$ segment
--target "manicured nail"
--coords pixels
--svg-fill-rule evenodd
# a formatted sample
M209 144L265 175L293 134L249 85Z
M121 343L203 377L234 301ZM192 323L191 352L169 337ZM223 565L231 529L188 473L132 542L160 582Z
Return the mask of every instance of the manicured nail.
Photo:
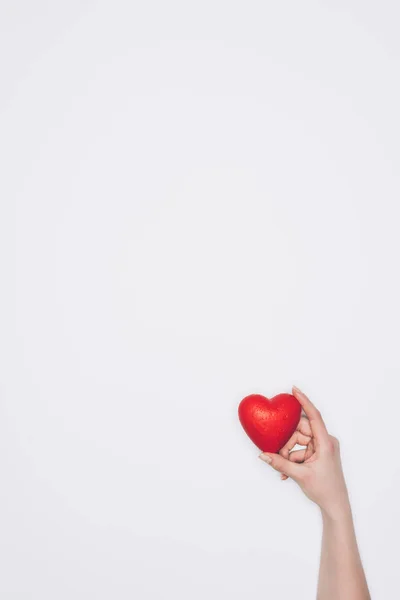
M270 456L268 454L262 453L259 456L260 459L269 464L271 464L272 460Z

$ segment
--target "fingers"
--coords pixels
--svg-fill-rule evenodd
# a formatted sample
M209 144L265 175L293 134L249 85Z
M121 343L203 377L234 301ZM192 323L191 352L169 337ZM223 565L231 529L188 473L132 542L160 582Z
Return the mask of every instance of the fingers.
M314 451L309 445L307 448L291 452L289 455L289 460L292 462L298 463L302 463L308 460L312 455Z
M290 452L288 459L293 462L298 462L296 463L304 462L307 460L314 454L315 450L313 441L311 441L306 448Z
M305 413L309 420L310 426L317 445L324 445L328 440L329 436L325 424L319 411L304 393L294 386L292 386L293 395L294 395L301 405Z
M259 455L260 459L269 464L276 470L283 474L292 478L295 480L299 479L301 476L302 466L288 460L278 454L268 453L264 452Z
M315 450L313 439L298 432L295 432L292 436L288 442L279 452L280 455L292 462L301 463L306 461L314 454ZM303 449L296 451L291 451L296 444L302 445L306 445L307 447ZM281 474L281 479L284 480L288 479L288 476L284 474Z
M305 435L300 431L298 430L294 432L289 440L283 447L279 452L280 455L287 459L289 458L289 453L296 444L302 445L303 446L307 446L311 441L311 436Z
M306 454L306 448L301 450L290 452L289 459L291 462L300 463L304 462Z
M315 406L304 393L295 386L292 386L293 393L301 405L309 420L321 418L321 416L319 412Z
M306 416L302 415L298 424L297 429L299 431L303 434L307 436L312 437L312 432L309 419Z

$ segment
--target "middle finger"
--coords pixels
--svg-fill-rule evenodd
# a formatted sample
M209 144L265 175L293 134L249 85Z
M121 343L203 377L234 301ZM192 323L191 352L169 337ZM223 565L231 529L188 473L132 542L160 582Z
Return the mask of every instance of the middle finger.
M288 441L281 449L279 452L280 455L287 459L288 459L290 452L296 444L303 446L307 446L310 442L312 438L298 430L296 430Z

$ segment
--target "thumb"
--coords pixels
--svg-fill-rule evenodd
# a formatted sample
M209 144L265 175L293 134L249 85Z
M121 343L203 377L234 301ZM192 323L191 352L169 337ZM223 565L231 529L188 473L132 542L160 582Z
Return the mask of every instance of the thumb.
M290 477L295 480L300 479L302 466L296 463L290 461L278 454L264 452L259 455L260 459L269 464L276 470Z

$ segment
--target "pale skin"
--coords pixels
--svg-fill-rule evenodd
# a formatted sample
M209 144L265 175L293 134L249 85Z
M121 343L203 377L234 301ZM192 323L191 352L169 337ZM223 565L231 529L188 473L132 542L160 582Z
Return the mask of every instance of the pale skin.
M371 600L357 544L349 498L341 463L339 441L329 434L320 412L305 394L294 386L291 391L301 405L304 412L294 434L278 454L262 452L259 457L280 472L283 480L290 478L297 482L306 496L318 505L321 511L323 528L317 596L317 600ZM304 449L292 451L296 444L306 447Z

